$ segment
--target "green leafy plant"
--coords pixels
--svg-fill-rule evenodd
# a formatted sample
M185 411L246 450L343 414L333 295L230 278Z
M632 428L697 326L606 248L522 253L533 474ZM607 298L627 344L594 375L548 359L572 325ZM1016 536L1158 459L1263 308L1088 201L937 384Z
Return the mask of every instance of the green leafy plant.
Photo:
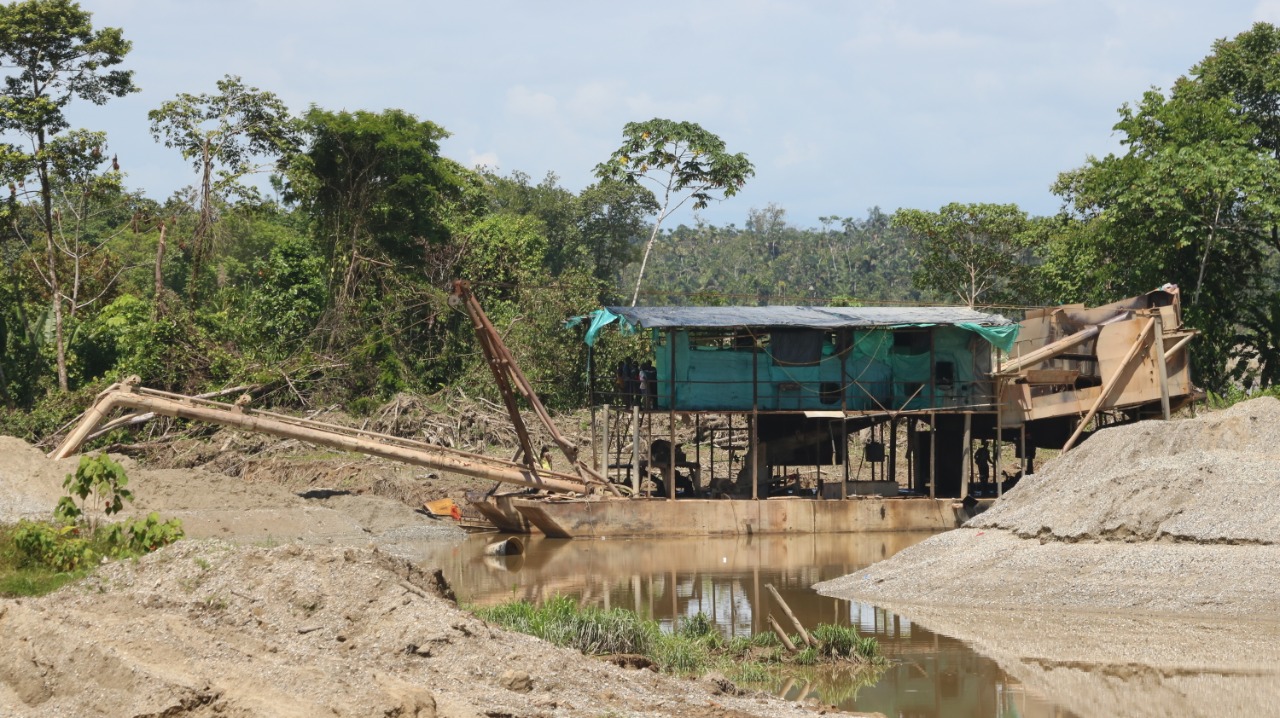
M73 525L58 525L23 520L14 533L13 540L20 557L20 567L46 567L59 572L74 571L92 564L95 555L87 540L79 536L78 526Z
M132 493L127 489L128 479L123 467L105 454L94 456L82 456L76 472L66 476L62 487L69 493L60 499L54 511L55 519L66 522L74 522L85 518L85 508L90 505L96 506L101 505L105 514L112 515L122 510L126 501L133 501ZM93 500L91 505L88 500L92 494ZM80 499L78 505L74 498Z
M175 518L162 522L157 512L152 512L146 517L113 524L104 529L106 543L115 558L141 555L171 544L185 536L180 520Z

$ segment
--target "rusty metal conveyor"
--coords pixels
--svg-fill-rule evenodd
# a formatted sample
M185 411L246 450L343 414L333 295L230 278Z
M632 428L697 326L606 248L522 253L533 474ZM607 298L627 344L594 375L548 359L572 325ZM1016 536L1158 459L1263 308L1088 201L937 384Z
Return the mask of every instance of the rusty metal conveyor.
M388 459L404 463L468 476L562 493L590 494L595 483L578 476L394 436L242 407L243 401L234 405L135 386L138 378L114 384L99 395L67 438L49 456L58 460L74 454L94 429L116 408L126 408L177 418L206 422Z

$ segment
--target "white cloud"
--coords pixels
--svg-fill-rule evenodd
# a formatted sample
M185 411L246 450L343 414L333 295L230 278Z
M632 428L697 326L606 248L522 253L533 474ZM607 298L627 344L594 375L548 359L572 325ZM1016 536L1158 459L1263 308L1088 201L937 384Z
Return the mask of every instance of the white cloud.
M819 157L818 145L811 140L801 138L792 133L785 133L782 138L782 151L776 161L778 167L786 167L810 164L814 163Z
M555 97L544 92L534 91L527 87L520 85L508 89L506 95L506 110L509 114L530 119L552 120L556 118L558 113L558 103Z
M1252 13L1252 17L1254 21L1262 21L1274 23L1280 23L1280 0L1261 0L1255 7Z
M466 167L477 168L483 167L490 169L498 169L501 165L498 154L493 151L477 152L473 149L467 149L467 156Z

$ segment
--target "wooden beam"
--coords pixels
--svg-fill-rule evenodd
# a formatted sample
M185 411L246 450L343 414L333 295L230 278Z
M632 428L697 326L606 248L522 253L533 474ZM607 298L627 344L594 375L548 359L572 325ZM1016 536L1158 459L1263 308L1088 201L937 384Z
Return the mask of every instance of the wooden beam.
M1163 338L1163 322L1158 308L1153 318L1154 324L1153 328L1154 346L1157 368L1157 377L1159 385L1162 416L1167 422L1171 416L1167 366L1165 358L1165 350Z

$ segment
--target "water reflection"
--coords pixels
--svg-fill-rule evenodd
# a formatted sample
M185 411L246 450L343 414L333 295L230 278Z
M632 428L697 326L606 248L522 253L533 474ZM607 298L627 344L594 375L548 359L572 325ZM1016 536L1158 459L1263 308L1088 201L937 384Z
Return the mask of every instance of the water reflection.
M930 533L899 533L627 540L563 540L530 537L522 556L485 555L484 546L498 537L480 534L456 545L425 544L413 550L418 558L441 567L462 602L485 606L518 598L538 602L557 595L571 595L589 606L630 608L671 630L679 620L703 612L728 636L746 636L767 630L770 611L782 619L765 586L772 583L805 626L827 623L857 626L862 634L875 636L893 663L869 686L864 675L836 669L816 669L770 688L792 701L813 698L841 708L909 718L940 716L1024 716L1067 717L1073 715L1020 685L990 660L979 655L962 642L926 630L890 612L868 605L817 595L812 584L854 572L925 539Z

